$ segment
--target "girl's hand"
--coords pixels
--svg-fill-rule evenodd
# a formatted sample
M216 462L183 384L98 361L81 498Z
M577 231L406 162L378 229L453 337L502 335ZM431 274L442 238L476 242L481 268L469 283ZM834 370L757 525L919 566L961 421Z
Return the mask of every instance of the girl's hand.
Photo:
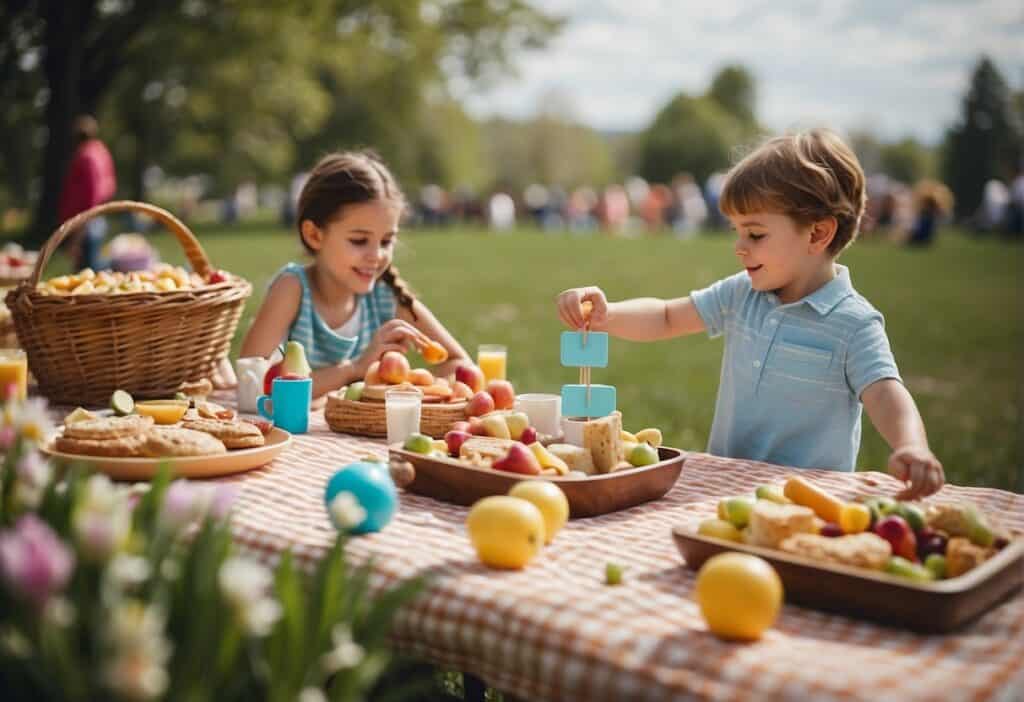
M594 286L569 289L559 294L556 302L561 320L572 329L582 329L588 321L593 328L601 328L607 321L608 302L604 293L600 288ZM584 309L584 303L588 303L591 308L589 314Z
M401 319L395 318L382 325L377 331L368 347L354 364L356 371L364 377L370 365L388 351L394 351L404 354L414 348L421 348L430 342L429 338L411 324Z
M913 500L930 495L940 490L945 481L942 465L927 446L913 444L895 448L889 459L888 466L889 473L900 480L911 484L896 496L900 500Z

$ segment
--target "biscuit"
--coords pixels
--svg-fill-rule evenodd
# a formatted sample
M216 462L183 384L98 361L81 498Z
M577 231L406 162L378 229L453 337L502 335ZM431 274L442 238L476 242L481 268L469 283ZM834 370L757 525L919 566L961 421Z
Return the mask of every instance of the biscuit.
M196 399L205 399L213 390L212 382L208 379L204 378L193 382L184 382L179 387L179 391L191 398Z
M222 420L234 420L237 414L232 410L215 403L204 400L197 400L195 402L195 410L199 417L207 419Z
M826 537L814 534L800 533L785 539L778 547L783 551L815 560L875 570L882 570L893 553L889 542L873 533L864 532L859 534L836 537Z
M145 455L143 450L146 443L146 435L141 432L131 436L94 440L96 439L80 439L64 436L58 436L55 441L55 448L57 452L87 456L118 457L140 457Z
M81 439L94 441L101 440L127 437L141 434L153 426L154 421L151 417L138 415L129 415L124 417L105 417L77 422L65 427L64 437L71 439Z
M266 443L263 434L258 427L250 423L201 418L199 419L186 419L181 423L182 428L198 431L212 436L221 441L229 449L235 449L259 447Z
M226 447L222 442L210 435L202 432L178 427L159 426L152 429L147 433L143 450L147 456L155 458L172 457L207 456L217 455L226 453Z
M757 500L750 515L750 533L749 544L772 548L777 548L782 541L796 534L815 532L815 514L810 508L796 505L781 505L765 500Z

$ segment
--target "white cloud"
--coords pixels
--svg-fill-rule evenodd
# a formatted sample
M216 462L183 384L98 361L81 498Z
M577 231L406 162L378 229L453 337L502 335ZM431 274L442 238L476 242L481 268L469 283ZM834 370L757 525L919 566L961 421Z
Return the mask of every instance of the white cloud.
M583 121L601 129L640 129L672 95L678 92L703 93L716 69L727 63L740 62L757 77L759 116L771 129L780 130L799 125L826 124L842 130L870 126L889 138L909 134L935 141L956 118L971 69L983 52L991 55L1012 85L1020 88L1024 77L1024 6L1011 0L961 2L954 0L916 0L894 3L889 0L792 0L786 2L723 0L705 4L666 0L540 0L536 3L547 11L569 17L568 24L547 50L524 54L518 62L519 75L486 87L466 86L460 91L474 114L525 117L534 114L541 97L555 92L566 95Z

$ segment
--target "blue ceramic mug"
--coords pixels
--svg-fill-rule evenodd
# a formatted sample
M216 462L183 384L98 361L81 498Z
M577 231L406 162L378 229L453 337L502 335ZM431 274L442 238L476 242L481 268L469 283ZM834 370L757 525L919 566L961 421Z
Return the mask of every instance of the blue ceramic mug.
M272 383L271 395L261 395L257 401L257 412L265 418L273 421L275 425L293 434L308 432L308 426L311 403L312 378L290 379L275 378ZM272 411L268 412L266 405L268 401L272 403Z

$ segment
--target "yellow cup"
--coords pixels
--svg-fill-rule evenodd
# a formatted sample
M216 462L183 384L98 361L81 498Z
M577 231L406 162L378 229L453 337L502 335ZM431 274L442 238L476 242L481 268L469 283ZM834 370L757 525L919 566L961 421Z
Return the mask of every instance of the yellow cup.
M7 387L11 384L16 385L15 398L23 401L27 395L27 382L28 376L27 359L25 353L22 349L0 349L0 392L6 393Z
M505 346L499 345L488 344L478 346L477 364L483 372L487 381L496 380L505 380L507 373L507 350Z

